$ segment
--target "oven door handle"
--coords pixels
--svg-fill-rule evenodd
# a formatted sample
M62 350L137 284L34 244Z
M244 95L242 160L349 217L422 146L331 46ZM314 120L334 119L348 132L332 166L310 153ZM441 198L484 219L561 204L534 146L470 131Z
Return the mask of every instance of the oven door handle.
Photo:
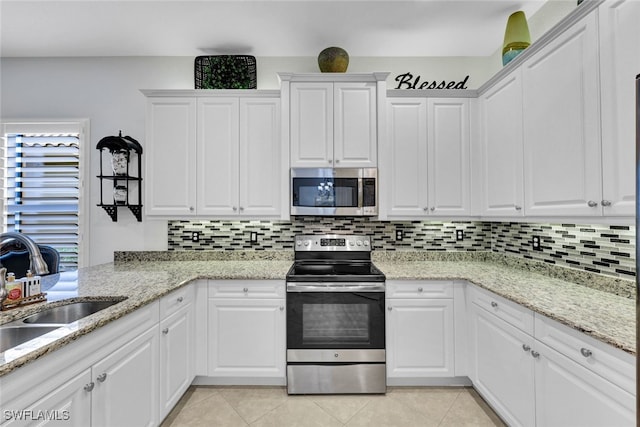
M316 283L318 282L287 282L286 291L289 292L385 292L385 282L362 282L356 283L326 282Z

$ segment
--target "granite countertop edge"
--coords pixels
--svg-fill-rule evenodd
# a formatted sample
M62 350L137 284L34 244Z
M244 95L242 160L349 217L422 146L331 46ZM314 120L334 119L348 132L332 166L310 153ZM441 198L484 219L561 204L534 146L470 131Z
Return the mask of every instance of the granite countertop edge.
M537 273L509 267L485 260L441 261L419 260L401 261L373 261L384 272L388 280L445 280L466 281L492 292L635 356L635 301L630 299ZM73 323L73 330L59 338L31 349L24 349L24 354L9 360L0 352L0 377L32 361L36 360L97 329L167 295L178 288L198 279L221 280L284 280L292 261L286 257L282 259L258 260L170 261L129 261L103 264L78 270L78 295L60 302L40 303L0 313L0 325L24 317L41 310L43 304L60 305L73 300L94 299L127 296L127 300ZM595 314L587 312L602 301L606 301L606 307ZM619 323L621 331L610 325L598 325L598 321L612 321ZM583 315L575 312L585 306ZM629 329L633 329L633 340Z

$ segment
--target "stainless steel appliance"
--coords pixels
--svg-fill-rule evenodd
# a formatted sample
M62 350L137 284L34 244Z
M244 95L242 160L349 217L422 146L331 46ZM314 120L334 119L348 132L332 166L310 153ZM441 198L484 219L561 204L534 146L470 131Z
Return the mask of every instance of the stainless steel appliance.
M382 393L386 392L385 319L385 276L371 261L371 242L369 236L337 235L300 235L295 238L295 260L286 277L287 335L287 385L289 394Z
M378 215L377 176L377 168L291 168L291 215L336 216L374 216Z

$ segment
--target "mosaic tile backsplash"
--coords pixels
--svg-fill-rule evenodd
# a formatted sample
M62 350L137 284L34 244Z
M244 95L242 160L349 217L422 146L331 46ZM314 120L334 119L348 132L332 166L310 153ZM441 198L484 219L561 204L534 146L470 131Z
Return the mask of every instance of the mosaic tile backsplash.
M366 234L371 236L374 250L393 251L488 251L611 276L629 279L635 278L635 227L610 225L542 224L474 221L381 221L358 217L329 218L325 217L296 217L291 221L238 221L234 220L196 221L173 220L168 223L168 247L169 251L184 250L217 250L224 251L241 250L276 251L293 249L294 236L298 234ZM533 236L539 239L541 251L533 248ZM251 233L256 232L257 242L251 243ZM198 241L194 242L194 232Z

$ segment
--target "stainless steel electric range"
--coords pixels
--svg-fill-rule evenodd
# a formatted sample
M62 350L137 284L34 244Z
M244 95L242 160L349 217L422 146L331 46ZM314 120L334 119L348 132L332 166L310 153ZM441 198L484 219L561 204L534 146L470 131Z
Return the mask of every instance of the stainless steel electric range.
M385 276L371 261L371 242L369 236L341 235L300 235L295 238L295 261L287 275L287 391L291 394L386 393L385 343Z

